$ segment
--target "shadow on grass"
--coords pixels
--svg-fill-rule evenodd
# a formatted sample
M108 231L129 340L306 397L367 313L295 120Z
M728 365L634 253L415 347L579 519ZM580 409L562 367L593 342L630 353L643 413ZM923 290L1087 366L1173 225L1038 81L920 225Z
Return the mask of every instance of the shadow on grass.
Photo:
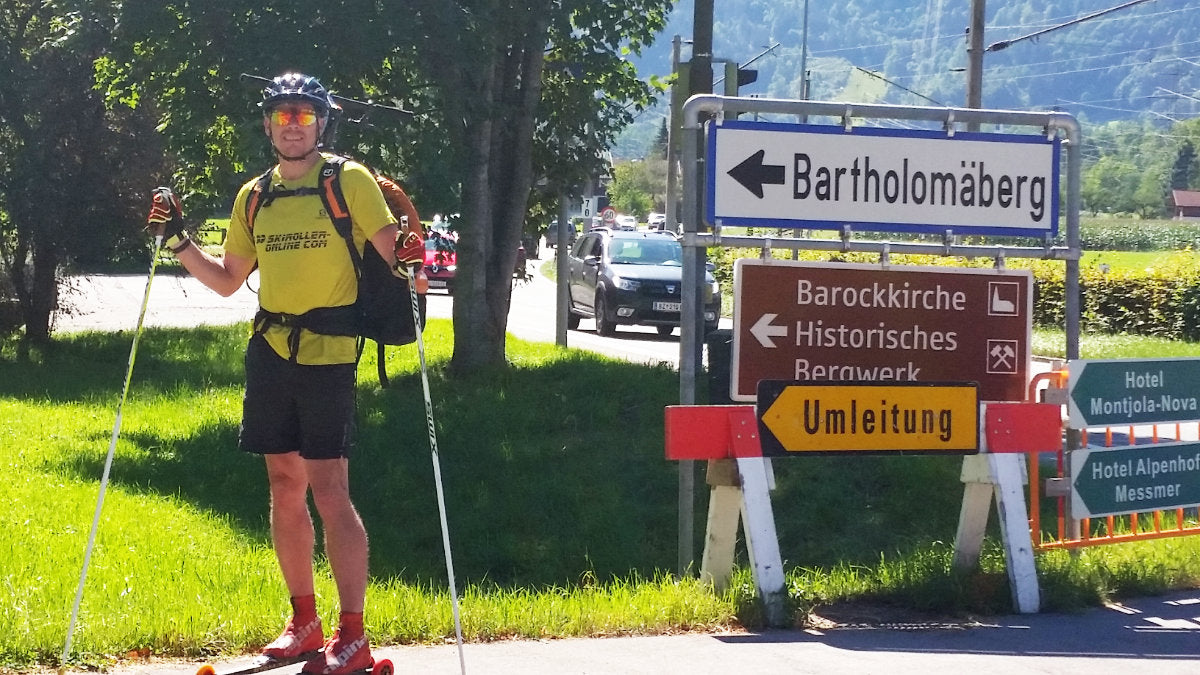
M134 335L131 331L112 332L82 332L55 339L49 346L38 349L27 358L18 358L16 345L6 344L0 349L0 396L43 399L54 402L69 402L110 398L115 401L122 388ZM190 387L195 389L243 384L243 357L248 327L240 325L223 327L174 328L146 328L139 344L131 390L158 392Z
M574 354L524 367L448 379L436 363L430 374L438 443L456 571L466 581L508 584L564 584L588 575L606 578L670 568L675 558L676 467L662 460L662 408L678 395L674 372ZM421 385L412 349L388 390L379 390L373 364L363 363L359 379L359 433L351 468L351 488L371 538L373 575L437 581L445 578L444 557ZM206 425L182 440L143 430L122 430L122 441L140 449L115 456L110 481L128 490L175 495L201 508L225 515L248 535L267 541L267 484L261 460L237 451L237 423ZM94 333L72 336L29 362L2 361L0 395L63 402L118 398L131 336ZM214 387L241 389L244 328L204 328L183 331L148 329L141 342L134 377L135 388L153 396L177 391L190 396ZM80 454L55 467L89 481L102 474L104 456Z
M467 583L484 581L504 585L573 584L583 577L603 579L674 569L677 553L678 464L663 459L663 407L678 401L678 374L669 368L630 364L572 350L520 346L522 366L449 378L437 358L431 359L431 390L456 573ZM773 499L781 547L786 565L878 564L879 556L952 539L961 495L958 457L805 457L774 462L778 483ZM421 385L413 347L392 351L393 386L380 390L372 363L361 363L359 382L359 434L350 470L353 495L371 536L371 569L375 577L441 581L446 573ZM177 495L200 508L226 515L249 535L267 541L267 484L261 460L236 451L237 422L208 425L183 439L132 429L121 436L142 451L117 456L110 480L128 490ZM52 402L115 401L120 392L131 335L94 333L74 335L30 361L0 360L0 396L42 398ZM135 389L147 395L203 396L212 387L241 394L245 327L146 330L136 364ZM702 463L697 463L695 551L702 551L706 497ZM89 481L101 474L103 457L80 455L61 468Z

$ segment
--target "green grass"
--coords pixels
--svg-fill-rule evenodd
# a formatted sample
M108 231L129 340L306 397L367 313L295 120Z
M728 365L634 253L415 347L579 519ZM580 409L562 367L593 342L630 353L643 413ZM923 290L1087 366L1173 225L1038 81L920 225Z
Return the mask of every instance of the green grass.
M1194 257L1195 253L1190 251L1085 251L1080 261L1081 266L1102 265L1108 265L1113 271L1122 269L1139 270L1148 269L1163 265L1170 264L1172 260L1181 256Z
M747 570L740 569L729 592L719 594L691 579L675 580L677 466L663 459L662 407L678 400L676 372L509 338L507 370L446 378L453 337L449 321L433 320L426 332L436 423L467 640L663 632L759 624L762 617ZM74 662L99 667L132 650L187 657L254 650L275 636L289 612L267 533L266 480L260 460L236 451L245 325L224 328L148 329L142 341L75 638ZM0 617L0 670L58 663L86 545L129 346L129 333L84 333L61 337L51 348L19 360L11 343L0 347L0 451L9 481L0 508ZM864 599L945 613L1011 610L996 533L988 541L980 574L959 578L949 566L962 491L957 457L810 457L775 463L778 484L773 499L792 609L798 621L827 603ZM355 499L372 538L368 628L379 643L439 642L454 634L414 347L388 350L392 388L379 390L370 349L359 366L359 445L351 465ZM1200 541L1180 539L1086 550L1077 558L1049 554L1038 557L1047 609L1076 607L1122 593L1146 593L1200 583ZM323 561L318 568L319 609L331 623L337 609L332 579ZM702 550L704 507L697 507L696 552ZM1164 347L1138 339L1150 352ZM1039 332L1047 343L1062 337Z
M1153 337L1123 334L1082 334L1080 338L1080 358L1088 359L1200 357L1200 344ZM1065 331L1057 329L1034 328L1032 338L1034 355L1052 358L1066 358Z

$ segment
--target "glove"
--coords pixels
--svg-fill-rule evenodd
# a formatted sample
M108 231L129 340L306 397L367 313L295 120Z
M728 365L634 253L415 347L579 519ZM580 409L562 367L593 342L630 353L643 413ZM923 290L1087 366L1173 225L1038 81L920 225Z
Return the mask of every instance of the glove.
M193 243L184 229L184 223L181 207L178 198L169 187L157 187L152 194L152 205L147 218L147 230L162 238L162 246L170 250L174 253L179 253Z
M402 233L397 240L395 251L396 262L393 267L393 272L398 276L405 279L410 279L413 275L424 263L424 254L425 250L424 242L415 232Z

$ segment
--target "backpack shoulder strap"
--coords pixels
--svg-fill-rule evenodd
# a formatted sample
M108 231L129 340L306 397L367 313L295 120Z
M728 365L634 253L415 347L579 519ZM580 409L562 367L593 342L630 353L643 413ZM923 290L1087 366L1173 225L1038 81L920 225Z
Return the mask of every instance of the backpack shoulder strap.
M245 215L248 228L252 234L254 227L254 220L258 212L263 206L265 201L270 201L268 196L273 169L269 169L258 177L255 182L246 201L246 210Z
M345 197L340 184L340 174L346 160L339 156L330 156L320 170L318 190L327 214L329 215L337 232L345 241L355 268L356 276L361 280L362 257L354 244L352 228L353 223Z

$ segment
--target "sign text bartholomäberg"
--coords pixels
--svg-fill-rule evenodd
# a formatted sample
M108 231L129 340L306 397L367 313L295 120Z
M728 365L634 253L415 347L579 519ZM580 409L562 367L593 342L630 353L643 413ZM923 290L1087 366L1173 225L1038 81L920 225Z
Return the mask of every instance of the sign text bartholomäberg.
M855 127L848 133L840 126L827 126L731 121L711 126L707 168L706 215L709 222L736 225L841 229L846 223L857 229L887 231L915 231L1038 236L1057 233L1058 213L1059 141L1042 136L959 132L952 137L943 132Z

